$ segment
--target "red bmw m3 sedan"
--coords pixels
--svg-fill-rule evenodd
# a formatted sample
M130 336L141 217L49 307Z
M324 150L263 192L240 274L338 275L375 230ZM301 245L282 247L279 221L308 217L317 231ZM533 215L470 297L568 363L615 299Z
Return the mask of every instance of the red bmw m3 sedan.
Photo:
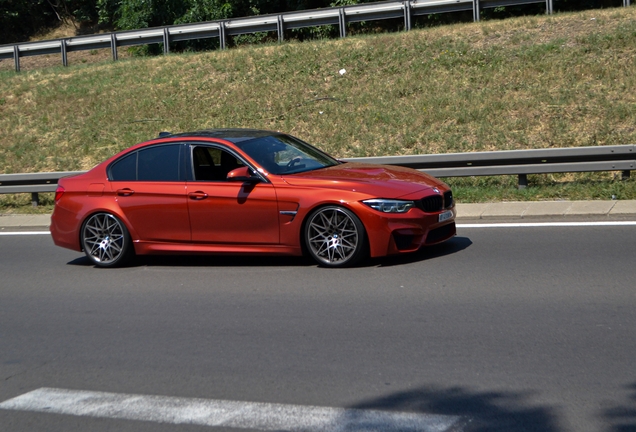
M413 169L390 166L343 162L292 136L276 132L245 129L218 129L179 134L161 134L159 138L138 144L119 153L85 173L60 179L55 197L55 207L52 217L51 232L55 245L84 252L97 267L113 267L124 264L137 254L252 254L309 255L320 265L328 267L352 266L365 258L412 252L423 246L440 243L456 235L455 206L451 190L446 184L429 175Z

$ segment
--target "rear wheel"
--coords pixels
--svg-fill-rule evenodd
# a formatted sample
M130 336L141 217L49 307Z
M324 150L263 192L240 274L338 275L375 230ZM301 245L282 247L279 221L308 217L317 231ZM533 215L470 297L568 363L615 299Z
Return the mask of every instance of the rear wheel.
M97 213L88 218L84 223L81 232L81 242L87 256L97 267L115 267L124 264L131 256L133 252L130 236L125 226L118 218L111 214L107 213Z
M304 229L304 238L306 247L313 259L321 265L329 267L340 267L351 266L359 262L366 252L366 235L363 224L355 214L348 209L338 206L328 206L317 209L310 214Z

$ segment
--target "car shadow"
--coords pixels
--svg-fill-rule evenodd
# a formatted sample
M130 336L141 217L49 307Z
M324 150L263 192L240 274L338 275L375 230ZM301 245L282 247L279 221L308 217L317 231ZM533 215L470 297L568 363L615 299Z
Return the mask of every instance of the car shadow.
M355 409L393 411L452 416L460 417L459 424L454 426L453 431L476 432L558 432L557 417L554 409L550 407L532 405L527 400L532 396L532 392L505 392L499 391L479 392L460 387L441 388L433 386L426 386L412 390L395 392L384 397L362 402L350 407ZM349 423L355 424L353 417ZM355 416L355 412L348 415Z
M627 404L608 409L603 412L603 417L612 425L610 431L613 432L636 432L636 382L626 387L633 393L629 396L630 402Z
M442 257L460 252L472 245L472 241L466 237L455 237L443 243L431 246L423 247L417 252L400 255L394 255L386 257L372 259L366 264L382 267L411 264L414 263Z
M282 256L255 256L251 255L243 256L234 255L230 256L226 255L145 255L134 257L130 262L118 268L153 267L272 267L281 266L292 267L315 266L316 264L310 259L306 257ZM73 260L67 263L69 265L97 267L85 256Z
M309 257L258 255L191 255L151 255L137 256L123 268L146 267L283 267L315 267L319 266ZM472 243L467 237L455 237L441 244L427 247L415 252L402 255L368 259L359 264L356 268L375 267L385 267L409 264L436 258L456 253L469 247ZM84 255L67 263L68 265L81 266L93 266L92 262Z

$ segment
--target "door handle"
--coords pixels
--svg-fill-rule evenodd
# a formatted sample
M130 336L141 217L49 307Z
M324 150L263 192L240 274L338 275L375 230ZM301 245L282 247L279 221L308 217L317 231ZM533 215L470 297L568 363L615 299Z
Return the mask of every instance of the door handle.
M134 190L128 188L124 188L122 189L118 189L117 191L117 195L122 196L130 196L134 194Z
M204 192L200 191L196 191L188 194L190 198L190 199L197 200L202 200L208 197L208 194Z

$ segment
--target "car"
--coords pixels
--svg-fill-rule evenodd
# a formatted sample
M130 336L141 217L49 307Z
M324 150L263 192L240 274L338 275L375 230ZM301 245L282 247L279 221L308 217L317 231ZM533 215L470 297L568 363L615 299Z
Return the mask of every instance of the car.
M367 258L414 252L422 247L443 242L456 235L456 211L452 191L446 184L430 175L410 168L340 161L295 137L279 132L248 129L215 129L179 134L161 133L158 138L132 146L82 174L61 178L58 183L50 230L55 245L81 252L97 267L116 267L128 262L136 255L159 254L242 254L309 255L322 267L352 266Z

